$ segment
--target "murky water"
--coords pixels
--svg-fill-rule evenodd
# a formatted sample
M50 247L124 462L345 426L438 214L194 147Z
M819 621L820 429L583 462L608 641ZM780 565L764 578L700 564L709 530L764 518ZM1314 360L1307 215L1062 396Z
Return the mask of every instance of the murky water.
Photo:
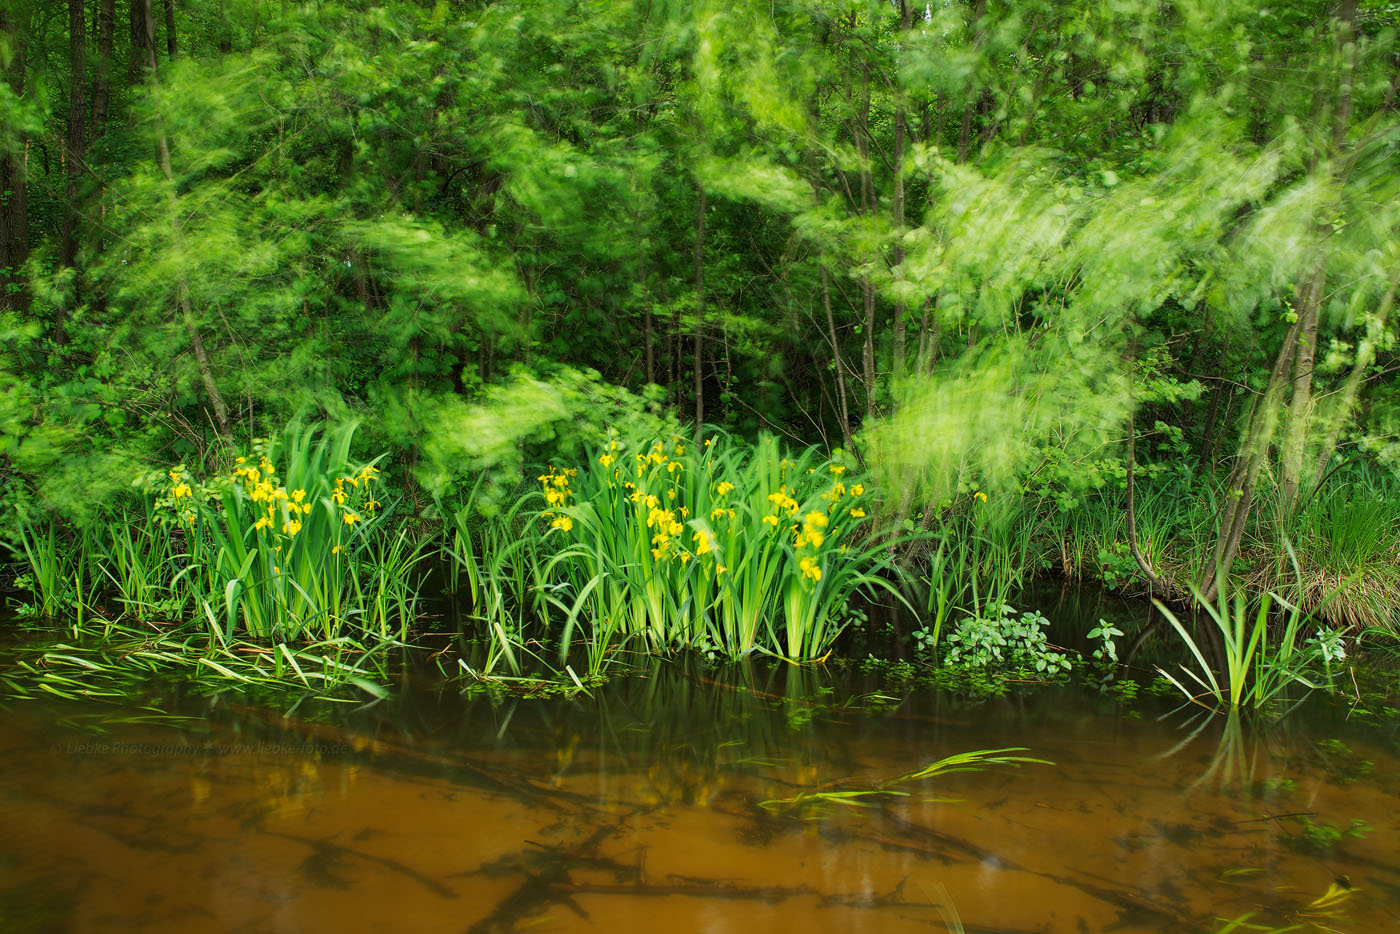
M410 678L390 699L367 709L305 703L290 717L221 700L159 695L159 706L197 718L181 722L129 722L136 707L15 702L0 724L0 929L46 931L789 931L1156 932L1220 930L1222 921L1252 914L1251 923L1356 932L1400 930L1400 851L1396 797L1400 784L1394 735L1346 719L1346 710L1316 704L1270 727L1195 719L1152 697L1129 706L1073 688L972 704L917 691L871 699L873 685L781 670L684 670L663 665L583 697L526 700L461 696L455 687ZM1054 763L994 767L890 787L909 795L858 799L864 808L811 795L861 791L955 753L1012 746Z

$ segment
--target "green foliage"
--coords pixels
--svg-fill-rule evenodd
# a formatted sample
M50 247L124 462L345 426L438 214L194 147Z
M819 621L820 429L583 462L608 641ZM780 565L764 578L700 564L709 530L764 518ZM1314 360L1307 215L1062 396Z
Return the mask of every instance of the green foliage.
M1050 678L1068 673L1072 666L1068 657L1049 644L1043 629L1049 626L1049 620L1035 611L1027 611L1017 617L1014 607L1003 604L986 606L987 615L971 616L960 621L955 631L947 636L948 649L944 659L946 665L994 670L1012 673L1032 673Z

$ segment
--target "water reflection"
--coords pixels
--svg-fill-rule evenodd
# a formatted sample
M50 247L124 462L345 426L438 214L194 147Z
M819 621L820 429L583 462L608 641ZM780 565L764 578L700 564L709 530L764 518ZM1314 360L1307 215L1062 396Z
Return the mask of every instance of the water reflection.
M5 929L567 931L648 926L681 931L1204 931L1248 915L1252 925L1352 931L1396 930L1400 864L1395 838L1396 757L1377 737L1315 704L1276 724L1195 714L1063 690L974 704L922 692L886 699L875 682L832 685L829 672L756 666L718 670L662 663L583 698L463 697L458 686L409 676L383 703L361 707L303 704L290 716L226 699L163 697L164 704L196 720L118 722L73 705L16 704L0 726L6 768L0 781L0 915ZM959 773L908 786L909 795L820 812L774 812L760 802L819 789L867 789L955 752L1013 746L1055 763Z

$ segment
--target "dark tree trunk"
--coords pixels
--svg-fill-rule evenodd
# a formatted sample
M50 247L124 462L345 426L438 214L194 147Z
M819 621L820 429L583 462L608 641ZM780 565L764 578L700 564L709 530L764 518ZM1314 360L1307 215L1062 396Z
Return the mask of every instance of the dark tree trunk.
M98 29L96 66L92 88L92 105L90 142L95 142L104 134L110 107L111 73L115 25L115 0L99 0L97 16Z
M150 16L150 3L145 0L132 0L130 7L130 50L128 64L128 80L133 85L140 82L143 71L148 68L155 69L155 60L148 47L154 44L154 32L153 25L147 27Z
M72 268L76 261L78 228L79 224L78 190L85 157L86 95L87 86L86 63L86 20L83 0L69 0L70 78L69 110L67 118L64 152L66 182L64 212L59 255L60 266ZM55 339L61 344L64 339L63 317L60 310L55 321Z
M28 139L22 137L0 152L0 311L27 311L30 296L22 269L29 255L26 164ZM17 98L23 94L26 74L26 51L23 26L15 18L16 14L0 3L0 35L5 38L13 51L12 58L3 76Z
M704 411L703 373L705 313L704 267L703 258L707 202L705 189L700 185L698 195L694 227L694 263L696 298L696 327L694 337L694 366L693 373L695 401L695 443L699 444L703 433Z
M896 270L903 263L905 256L903 245L905 218L905 190L903 172L907 133L907 107L902 88L896 79L897 102L895 116L893 164L893 193L892 216L895 240L891 261ZM904 375L906 363L906 308L903 302L896 302L893 311L894 316L892 335L893 379L897 384ZM903 39L912 28L912 9L909 0L899 0L901 19L901 52Z
M175 16L174 0L164 0L164 12L165 30L168 58L172 60L176 57L178 50Z

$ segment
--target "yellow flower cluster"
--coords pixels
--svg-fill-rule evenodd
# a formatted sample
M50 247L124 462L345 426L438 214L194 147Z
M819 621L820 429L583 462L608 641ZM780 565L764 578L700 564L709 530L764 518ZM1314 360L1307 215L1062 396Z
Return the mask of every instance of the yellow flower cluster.
M179 513L179 519L187 523L191 523L195 520L193 490L185 473L185 467L181 465L167 473L172 485L169 490L170 502Z
M559 469L551 465L546 473L537 477L546 501L551 508L544 512L543 517L551 519L550 528L566 532L572 529L573 521L570 517L556 513L554 509L561 509L569 505L569 500L576 494L570 485L571 480L576 477L578 472L576 468Z
M768 495L768 501L775 504L777 510L786 510L790 513L796 513L799 507L797 500L790 496L786 486L781 486L778 492Z
M182 465L168 474L173 485L170 492L172 497L177 503L182 499L192 497L192 490L184 475L184 469Z
M314 504L306 490L301 488L289 490L279 481L274 465L264 454L256 466L250 465L245 457L238 457L230 479L243 490L251 501L265 506L264 512L253 524L254 531L277 530L288 538L295 538L304 527L303 517L312 514ZM341 519L344 524L352 527L363 520L359 513L346 507L350 494L348 489L364 489L361 508L372 515L381 505L372 492L371 484L378 479L379 469L367 465L354 476L340 476L334 481L331 498L335 505L342 507ZM332 553L341 553L338 545Z
M250 466L244 457L237 458L232 477L233 481L241 486L252 502L266 505L265 514L259 517L254 524L255 531L276 527L279 512L286 511L281 526L282 534L294 538L300 531L303 523L298 517L312 512L312 504L306 501L306 492L300 488L290 492L278 482L274 466L267 457L263 455L257 466Z
M684 526L677 520L673 511L650 506L646 522L647 529L655 528L656 532L651 539L653 559L659 560L670 553L672 539L683 532ZM685 555L682 560L689 560L689 556ZM654 500L655 496L647 498Z
M784 458L779 462L778 488L755 493L752 479L724 475L721 470L734 461L712 459L713 439L707 439L695 453L685 458L686 444L677 438L653 441L637 451L610 439L594 456L598 490L625 514L626 539L659 565L667 561L672 569L696 569L717 579L728 570L720 560L743 560L744 549L771 547L786 540L797 553L792 558L798 579L807 583L822 581L824 568L830 573L828 562L846 550L846 539L856 520L866 517L865 486L846 477L852 468L840 463L817 463L812 468ZM573 471L551 468L539 478L549 510L559 510L573 503ZM567 530L573 526L570 518L546 511L552 527ZM591 476L577 496L595 496ZM761 542L748 540L756 534L750 521L768 533ZM754 509L754 502L766 496L766 508ZM700 522L687 523L693 509ZM601 514L605 503L595 503ZM723 554L733 548L738 554Z
M793 526L796 533L795 546L800 549L809 545L818 549L825 541L825 534L822 530L828 525L828 519L826 514L821 512L811 512L804 517L804 521L801 527Z

